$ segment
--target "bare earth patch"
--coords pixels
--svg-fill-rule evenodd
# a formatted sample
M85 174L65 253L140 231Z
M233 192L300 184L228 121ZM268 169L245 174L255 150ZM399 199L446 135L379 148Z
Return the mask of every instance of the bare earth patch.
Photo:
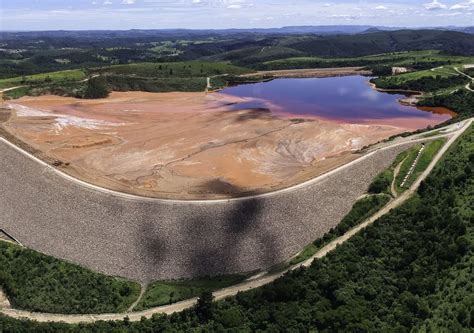
M244 74L240 76L245 77L255 77L272 76L282 78L280 77L299 78L313 78L317 77L319 78L339 76L344 76L357 74L360 75L370 75L372 71L365 70L361 67L342 67L340 68L325 68L303 69L278 70L260 71L254 73Z
M113 92L109 98L100 100L83 100L54 96L26 97L5 103L4 107L11 108L11 117L2 124L5 130L34 148L62 162L60 168L70 174L86 181L116 190L153 197L190 199L195 198L219 198L268 191L289 186L316 176L358 157L353 151L391 135L405 131L406 127L389 124L376 124L362 125L338 123L315 118L295 119L275 115L264 109L236 111L228 111L230 105L244 101L239 98L218 94L190 93L175 93Z

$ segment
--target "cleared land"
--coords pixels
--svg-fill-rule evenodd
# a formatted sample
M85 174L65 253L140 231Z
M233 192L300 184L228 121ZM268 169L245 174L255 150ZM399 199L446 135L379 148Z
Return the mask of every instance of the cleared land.
M393 125L336 123L316 118L296 119L275 116L267 110L255 109L229 112L228 108L236 103L245 102L245 99L219 94L191 93L159 93L128 92L124 93L112 93L109 98L100 100L83 100L54 96L26 97L5 103L11 114L8 119L4 117L4 129L51 159L64 171L85 181L115 190L152 197L189 199L198 198L218 198L269 191L290 186L322 174L360 156L351 152L407 129Z

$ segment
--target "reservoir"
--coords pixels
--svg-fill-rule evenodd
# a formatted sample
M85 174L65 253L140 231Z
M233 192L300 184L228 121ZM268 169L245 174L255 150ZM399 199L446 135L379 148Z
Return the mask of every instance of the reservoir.
M251 108L262 109L269 109L272 113L292 117L313 117L345 123L364 124L378 124L389 125L411 129L418 129L439 124L456 115L448 109L440 108L422 108L400 104L399 100L407 96L377 91L369 85L370 78L362 76L345 76L343 77L317 78L284 78L252 84L245 84L226 88L219 93L244 98L246 101L231 106L232 111Z

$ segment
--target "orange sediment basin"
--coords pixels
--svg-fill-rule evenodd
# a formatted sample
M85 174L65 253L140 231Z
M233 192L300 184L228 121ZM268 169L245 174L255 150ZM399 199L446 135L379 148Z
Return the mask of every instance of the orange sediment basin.
M85 100L55 96L27 97L7 102L3 105L11 110L11 117L2 125L6 130L27 144L62 162L63 171L86 181L115 190L152 197L189 199L204 198L222 198L271 191L298 183L321 174L358 157L354 152L366 145L374 143L390 136L416 128L425 127L432 123L421 117L361 118L356 122L335 117L331 119L315 115L290 116L274 111L275 106L267 101L267 108L243 107L253 98L219 93L169 93L113 92L107 99ZM438 107L436 112L443 117L453 115Z

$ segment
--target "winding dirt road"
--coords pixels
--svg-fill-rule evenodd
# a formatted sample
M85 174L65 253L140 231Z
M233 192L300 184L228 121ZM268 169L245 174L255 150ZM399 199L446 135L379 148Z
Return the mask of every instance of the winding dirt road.
M456 67L454 67L455 71L464 76L472 80L471 81L465 85L465 89L470 90L468 91L474 92L474 88L473 90L470 86L473 82L474 84L474 78L465 73L461 71Z

